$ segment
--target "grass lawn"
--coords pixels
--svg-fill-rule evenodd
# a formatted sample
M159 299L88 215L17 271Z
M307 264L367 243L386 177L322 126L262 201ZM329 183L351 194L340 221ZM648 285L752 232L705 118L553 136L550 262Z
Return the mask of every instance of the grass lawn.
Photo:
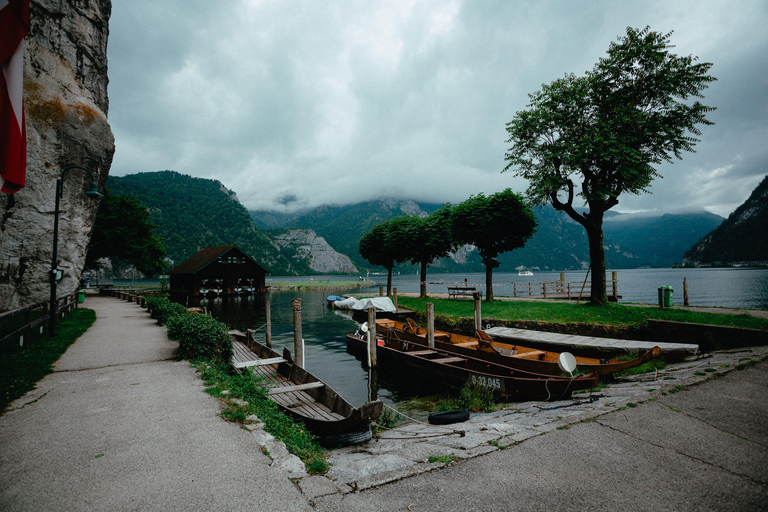
M594 306L584 303L577 305L571 302L515 301L496 301L489 303L483 301L481 305L482 317L503 320L535 321L561 323L590 323L616 325L641 326L649 319L668 320L672 321L713 325L768 330L768 319L758 318L748 315L737 315L703 312L692 310L635 306L612 303L606 306ZM426 299L400 296L398 300L398 306L419 311L425 311L427 302L433 303L435 314L457 317L470 318L474 317L474 300L432 298Z
M82 308L77 308L58 326L55 337L50 338L46 336L33 339L22 347L14 344L7 344L0 349L0 411L4 411L9 403L19 398L29 391L35 388L36 383L46 375L52 372L52 366L73 342L78 338L94 323L96 316L93 310Z

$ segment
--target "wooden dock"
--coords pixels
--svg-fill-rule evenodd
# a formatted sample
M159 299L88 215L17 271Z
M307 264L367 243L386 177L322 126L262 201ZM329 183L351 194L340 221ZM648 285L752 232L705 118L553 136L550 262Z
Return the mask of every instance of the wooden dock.
M652 342L618 339L583 336L504 327L493 327L483 331L494 340L502 343L517 344L538 348L545 347L558 351L572 351L576 353L600 353L605 354L632 353L640 353L648 351L657 346L661 349L662 357L681 358L697 354L700 346L692 344Z

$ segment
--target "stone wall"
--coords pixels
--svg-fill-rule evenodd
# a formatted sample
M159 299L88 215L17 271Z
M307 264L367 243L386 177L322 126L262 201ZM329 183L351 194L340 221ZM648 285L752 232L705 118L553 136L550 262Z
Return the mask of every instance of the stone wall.
M30 32L25 41L24 70L24 93L28 154L26 187L14 195L0 194L0 312L45 300L49 298L56 182L65 168L75 165L87 167L94 173L99 190L103 191L114 152L114 139L107 120L108 104L107 50L108 22L111 11L111 0L30 0ZM77 288L99 200L83 194L90 182L87 172L74 168L64 178L59 221L58 268L63 271L63 279L58 283L57 295L69 294Z

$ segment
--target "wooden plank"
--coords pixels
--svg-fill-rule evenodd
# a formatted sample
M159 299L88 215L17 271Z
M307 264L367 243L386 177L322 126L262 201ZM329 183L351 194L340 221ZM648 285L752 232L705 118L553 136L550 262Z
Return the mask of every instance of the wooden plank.
M283 363L287 361L281 357L274 357L276 358L259 359L248 361L233 363L234 368L243 368L259 366L264 365L269 365Z
M269 393L270 395L289 392L298 391L317 388L326 386L321 382L311 382L309 383L301 384L297 385L274 388L270 388Z
M419 351L408 351L407 354L418 356L433 354L437 353L436 352L432 350L423 350Z
M436 359L431 359L431 361L444 364L458 362L466 361L466 359L465 358L457 357L446 357L448 358Z
M528 352L515 354L508 357L521 358L533 358L533 357L537 358L540 356L545 354L545 352L544 351L536 350L537 351L532 351Z

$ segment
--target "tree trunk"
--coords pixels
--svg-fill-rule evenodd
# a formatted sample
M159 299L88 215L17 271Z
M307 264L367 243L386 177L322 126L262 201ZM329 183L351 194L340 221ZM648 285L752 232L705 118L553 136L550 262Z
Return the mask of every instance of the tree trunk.
M427 285L426 281L427 265L427 261L421 262L420 283L420 298L427 298Z
M493 262L489 262L489 263L485 265L486 273L486 299L484 299L488 302L492 302L493 300L492 276L494 267Z
M592 272L591 281L590 303L596 305L604 305L608 304L605 275L606 271L604 247L603 246L602 213L598 219L591 218L583 224L587 232L589 244L590 259Z
M387 285L387 291L386 296L389 297L391 296L392 282L392 274L393 268L389 266L388 270Z

